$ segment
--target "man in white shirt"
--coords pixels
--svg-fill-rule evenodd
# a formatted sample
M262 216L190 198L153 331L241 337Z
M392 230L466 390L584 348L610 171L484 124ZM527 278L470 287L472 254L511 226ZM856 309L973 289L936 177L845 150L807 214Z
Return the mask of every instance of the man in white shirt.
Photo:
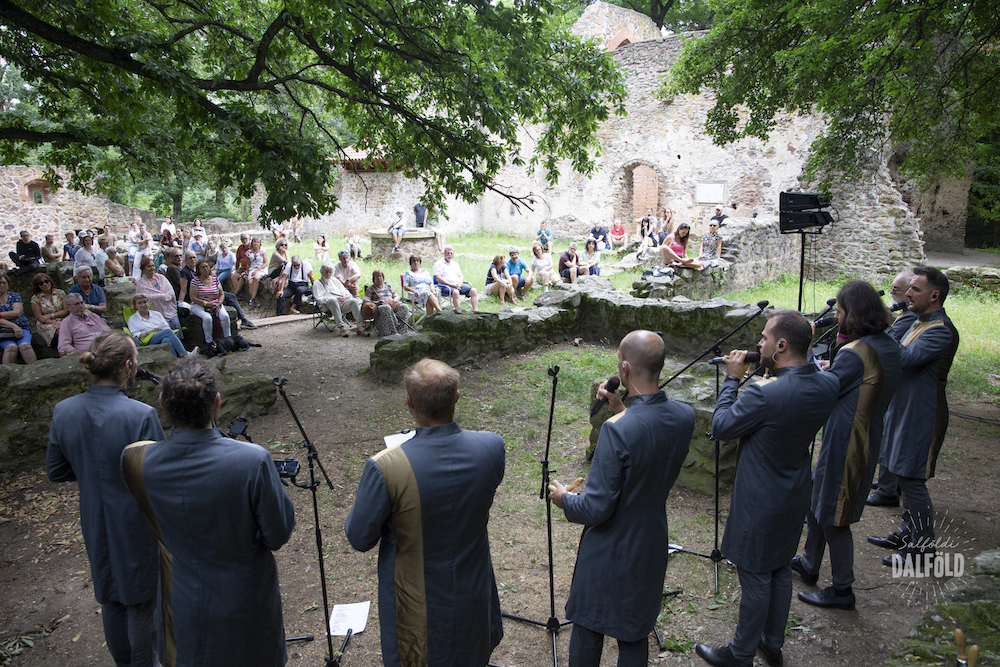
M469 296L473 311L477 311L478 301L478 292L469 284L464 282L464 276L458 262L453 260L455 249L451 246L446 246L444 250L444 257L435 262L433 269L433 275L443 297L451 295L455 312L461 312L459 306L460 296Z
M350 312L354 317L356 324L354 328L358 335L365 336L369 335L363 328L361 309L362 300L353 296L339 279L334 276L334 265L325 261L321 267L321 278L313 283L313 295L318 306L329 311L340 330L341 336L348 337L348 328L342 317L343 312Z
M349 258L349 254L347 250L341 250L338 254L339 263L334 267L334 276L350 291L353 296L357 297L359 292L358 288L361 275L360 269L356 263Z
M281 317L284 313L284 303L285 299L291 298L293 302L288 313L294 315L300 314L296 306L300 304L303 296L311 293L311 288L314 278L311 266L307 260L303 260L296 254L285 267L283 272L287 277L286 286L277 301L276 314Z
M153 259L152 246L153 240L144 223L140 221L139 228L139 232L136 237L137 250L134 259L131 276L137 280L141 275L140 267L142 255Z
M176 237L177 232L176 227L171 216L166 216L164 222L161 223L160 232L161 234L166 231L170 231L171 237Z

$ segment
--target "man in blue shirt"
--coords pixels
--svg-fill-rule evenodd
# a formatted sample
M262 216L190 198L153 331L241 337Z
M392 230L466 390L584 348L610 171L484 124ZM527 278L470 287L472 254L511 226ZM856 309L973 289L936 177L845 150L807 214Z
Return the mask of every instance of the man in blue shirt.
M551 231L547 229L547 223L543 221L540 223L540 227L536 233L535 240L540 243L544 252L551 252L552 248L553 235Z
M93 312L105 319L107 307L106 296L101 287L93 283L93 275L90 266L82 266L76 270L76 277L77 283L68 290L68 293L79 293L83 298L86 310Z
M506 264L509 273L512 279L516 277L517 281L515 288L515 293L519 292L519 296L523 298L526 292L531 289L533 283L534 275L533 269L527 265L524 261L519 258L519 248L511 248L509 252L510 258Z
M595 240L597 244L597 250L609 250L611 247L607 234L608 234L607 229L602 226L598 223L595 223L589 233L588 240L591 239Z

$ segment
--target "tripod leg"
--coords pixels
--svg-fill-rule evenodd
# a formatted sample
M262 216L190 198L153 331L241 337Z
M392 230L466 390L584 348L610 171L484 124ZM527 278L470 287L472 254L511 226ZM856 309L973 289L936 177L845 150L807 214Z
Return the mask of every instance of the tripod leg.
M653 632L655 640L656 641L660 651L662 652L666 650L665 644L663 642L661 638L657 628L654 623Z

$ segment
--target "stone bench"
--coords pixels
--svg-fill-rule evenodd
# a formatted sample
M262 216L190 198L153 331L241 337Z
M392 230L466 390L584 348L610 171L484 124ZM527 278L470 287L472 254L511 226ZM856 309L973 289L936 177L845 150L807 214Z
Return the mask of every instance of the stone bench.
M372 258L390 258L394 256L407 260L410 255L419 255L422 259L422 264L425 266L439 258L441 254L437 251L434 232L428 229L406 228L398 254L393 252L394 244L392 235L383 228L368 230L372 248L371 254Z

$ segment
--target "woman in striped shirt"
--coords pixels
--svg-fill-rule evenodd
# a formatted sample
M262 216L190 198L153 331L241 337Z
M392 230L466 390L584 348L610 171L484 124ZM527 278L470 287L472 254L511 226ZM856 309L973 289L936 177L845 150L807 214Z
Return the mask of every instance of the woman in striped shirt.
M204 259L197 262L195 271L196 275L191 281L189 289L191 308L191 313L201 318L206 344L210 345L213 341L213 331L212 314L217 313L222 326L222 333L223 337L231 335L231 325L228 313L222 304L224 296L222 287L217 278L211 274L210 263Z

